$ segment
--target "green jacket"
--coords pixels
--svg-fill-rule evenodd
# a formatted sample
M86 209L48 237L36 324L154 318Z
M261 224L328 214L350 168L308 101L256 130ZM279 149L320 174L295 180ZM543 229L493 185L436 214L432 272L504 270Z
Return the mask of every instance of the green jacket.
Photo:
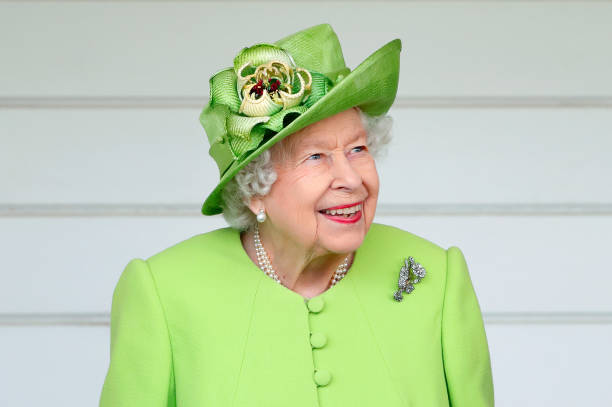
M242 247L238 230L227 228L193 236L144 260L135 257L127 264L116 286L112 299L110 363L101 394L100 407L315 407L372 406L467 407L494 406L493 387L489 350L480 309L462 252L454 246L447 250L414 234L389 226L373 224L345 277L328 290L309 300L272 280L252 262ZM401 267L410 255L426 269L426 276L399 302L393 299Z

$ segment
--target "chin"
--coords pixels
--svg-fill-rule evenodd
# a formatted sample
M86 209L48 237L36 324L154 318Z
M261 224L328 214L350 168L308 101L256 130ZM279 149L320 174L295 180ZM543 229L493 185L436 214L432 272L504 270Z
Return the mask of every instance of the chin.
M329 251L336 253L348 253L357 250L363 242L365 237L365 228L362 224L362 227L344 231L328 231L324 236L320 236L321 245Z
M330 220L330 217L319 213L321 217L319 227L319 239L320 245L330 252L339 253L348 253L356 250L360 247L364 240L371 222L366 221L367 215L365 216L361 213L358 220L346 223Z

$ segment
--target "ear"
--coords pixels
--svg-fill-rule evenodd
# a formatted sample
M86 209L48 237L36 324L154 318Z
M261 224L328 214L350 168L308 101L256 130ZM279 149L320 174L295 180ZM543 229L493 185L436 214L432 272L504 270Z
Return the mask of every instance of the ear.
M257 215L261 209L265 209L265 208L262 197L260 196L252 196L250 199L248 206L251 211L252 211L254 215Z

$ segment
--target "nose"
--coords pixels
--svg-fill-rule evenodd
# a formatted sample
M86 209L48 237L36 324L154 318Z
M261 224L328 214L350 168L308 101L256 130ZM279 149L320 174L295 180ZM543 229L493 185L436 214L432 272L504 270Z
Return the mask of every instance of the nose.
M333 156L331 172L333 176L332 188L337 189L350 191L359 187L362 183L362 178L360 174L353 166L351 162L344 153L339 152L339 153Z

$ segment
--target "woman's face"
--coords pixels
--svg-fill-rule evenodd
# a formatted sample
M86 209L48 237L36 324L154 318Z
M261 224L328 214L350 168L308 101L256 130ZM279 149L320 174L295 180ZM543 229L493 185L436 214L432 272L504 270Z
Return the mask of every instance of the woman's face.
M267 212L267 221L261 226L276 241L310 251L315 255L330 253L346 253L356 250L361 244L372 222L376 209L379 187L379 179L374 160L366 145L366 133L357 109L351 108L335 115L314 123L286 138L272 149L272 158L278 176L269 193L259 201Z

